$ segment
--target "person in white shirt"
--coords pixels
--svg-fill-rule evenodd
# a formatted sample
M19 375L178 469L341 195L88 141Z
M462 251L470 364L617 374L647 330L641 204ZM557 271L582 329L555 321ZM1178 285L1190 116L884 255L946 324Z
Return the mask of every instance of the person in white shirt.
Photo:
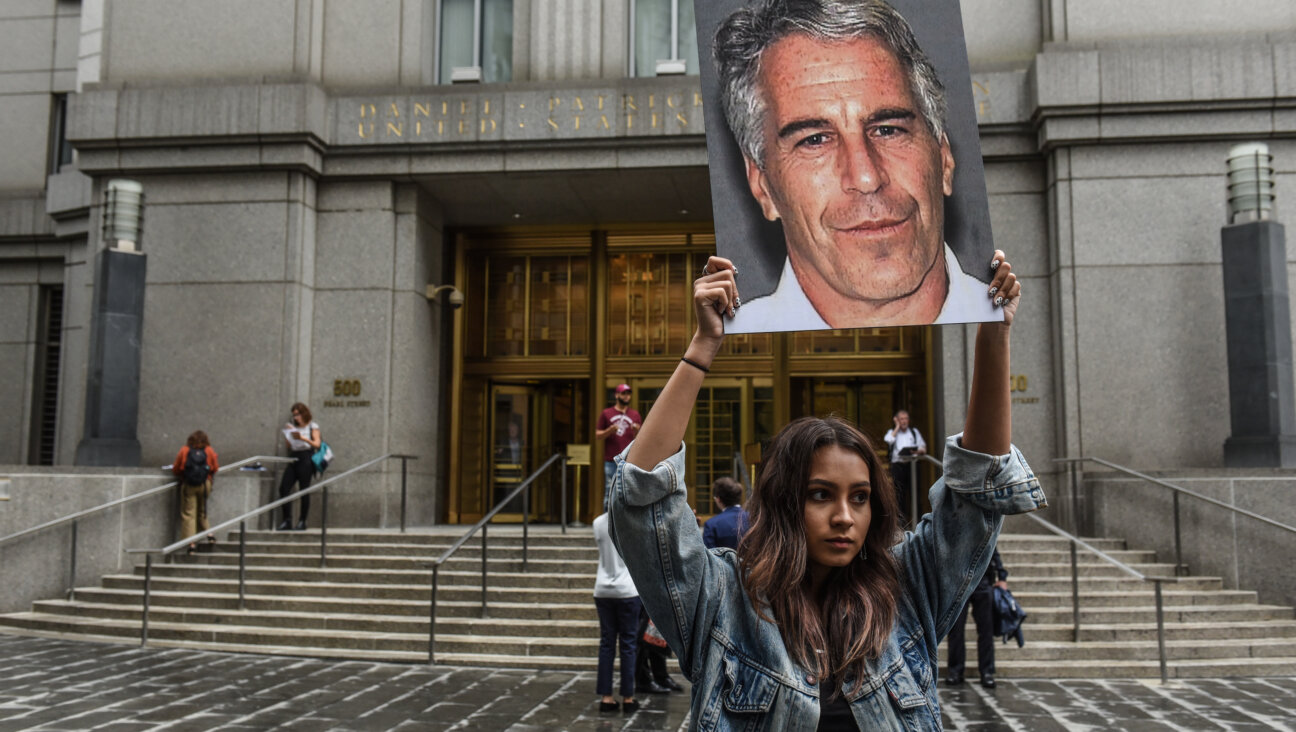
M910 506L911 474L914 468L914 463L901 459L911 455L921 455L926 453L926 444L918 429L910 425L910 414L905 410L899 410L893 417L893 428L884 435L884 441L889 447L890 471L902 513Z
M601 697L600 712L612 712L620 708L627 713L633 713L639 706L634 697L636 664L637 642L641 603L638 593L627 569L609 536L607 514L601 514L593 521L593 533L600 553L594 595L600 623L600 641L597 680L597 692ZM618 642L620 650L620 688L622 702L619 706L612 693L612 670Z

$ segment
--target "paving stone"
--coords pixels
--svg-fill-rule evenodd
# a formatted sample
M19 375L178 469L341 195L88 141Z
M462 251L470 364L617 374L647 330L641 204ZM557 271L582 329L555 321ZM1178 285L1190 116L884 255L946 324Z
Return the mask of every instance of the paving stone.
M435 667L136 648L0 635L0 657L5 659L8 673L0 681L0 732L27 730L208 730L432 730L657 730L676 731L688 717L687 694L640 696L641 710L633 715L598 713L593 673ZM1176 681L1164 688L1155 682L1002 680L993 692L972 684L939 689L947 729L1049 732L1071 729L1162 730L1232 730L1291 729L1296 705L1296 678L1265 679L1197 679Z

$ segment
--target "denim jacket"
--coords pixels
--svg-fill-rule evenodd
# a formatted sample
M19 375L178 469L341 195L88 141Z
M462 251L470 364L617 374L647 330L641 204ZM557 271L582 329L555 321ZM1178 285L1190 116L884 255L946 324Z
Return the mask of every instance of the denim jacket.
M729 549L707 550L686 499L684 447L648 472L624 461L625 451L616 460L616 474L607 494L611 534L655 623L678 656L682 670L692 683L692 725L699 730L816 730L820 711L818 679L792 661L774 624L759 618L743 590L736 553ZM946 442L943 477L930 488L931 512L891 550L902 564L902 594L890 640L878 658L867 660L867 676L858 690L854 678L843 679L843 689L860 729L940 730L941 717L936 690L937 644L945 637L989 563L1005 515L1032 511L1047 505L1041 487L1018 449L997 457L965 450L958 434Z

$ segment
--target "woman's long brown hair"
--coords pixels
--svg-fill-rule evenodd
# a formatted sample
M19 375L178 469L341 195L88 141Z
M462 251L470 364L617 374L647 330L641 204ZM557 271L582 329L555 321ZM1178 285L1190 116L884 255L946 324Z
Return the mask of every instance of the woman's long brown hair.
M893 627L901 589L900 565L889 551L896 539L898 503L891 482L868 439L856 427L840 419L807 417L788 424L773 440L754 489L750 509L750 526L738 548L745 589L754 608L768 620L767 609L780 630L787 650L796 663L823 678L854 677L857 688L866 679L865 659L879 656ZM871 521L865 538L866 558L856 557L848 566L834 569L825 581L820 599L812 596L804 520L804 507L812 461L817 450L835 445L859 454L869 470Z

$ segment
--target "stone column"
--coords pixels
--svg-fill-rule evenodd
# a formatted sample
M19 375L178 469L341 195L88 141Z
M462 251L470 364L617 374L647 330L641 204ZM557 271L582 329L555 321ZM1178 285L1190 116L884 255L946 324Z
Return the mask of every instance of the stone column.
M1293 382L1293 366L1284 227L1275 221L1255 221L1227 226L1221 230L1227 336L1231 435L1225 442L1225 464L1230 467L1296 467L1296 389Z
M137 435L140 386L140 354L142 341L145 280L147 260L143 252L106 249L100 253L96 285L90 361L88 371L84 436L77 449L76 465L136 467L140 465L141 447Z

